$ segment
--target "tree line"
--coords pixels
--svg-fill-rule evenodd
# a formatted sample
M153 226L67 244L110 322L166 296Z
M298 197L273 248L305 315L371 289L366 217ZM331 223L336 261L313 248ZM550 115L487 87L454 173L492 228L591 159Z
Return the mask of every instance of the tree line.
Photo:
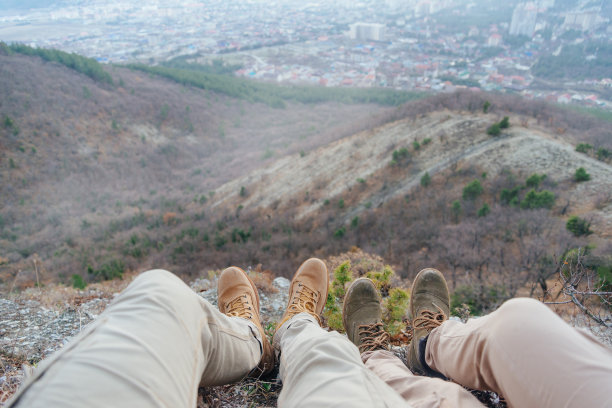
M310 104L325 102L337 102L349 104L360 103L371 103L388 106L397 106L418 98L423 94L382 88L331 88L316 86L278 85L272 83L258 82L236 77L229 73L218 64L204 65L181 62L163 66L150 66L142 64L130 64L126 67L164 77L187 86L191 86L216 92L232 97L249 101L263 103L275 108L284 108L287 102L296 102Z
M0 49L6 54L16 53L31 56L37 56L49 62L56 62L85 75L96 81L111 84L113 84L113 80L110 74L104 70L101 64L94 59L86 57L73 53L69 53L55 49L35 48L22 44L14 43L10 45L0 41Z

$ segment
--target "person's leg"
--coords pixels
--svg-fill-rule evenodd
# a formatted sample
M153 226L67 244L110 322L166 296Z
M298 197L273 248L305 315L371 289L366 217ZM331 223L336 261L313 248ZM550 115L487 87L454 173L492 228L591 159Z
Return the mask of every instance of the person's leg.
M142 273L115 300L99 318L54 356L43 362L31 378L24 385L11 406L30 407L193 407L196 403L198 386L223 384L239 380L257 365L262 356L261 335L254 322L238 317L228 317L195 293L176 276L162 269Z
M363 353L361 357L366 367L374 373L382 380L399 394L415 408L433 408L442 407L471 408L480 408L484 407L470 392L456 383L440 379L414 375L399 358L390 351L382 350Z
M361 354L361 358L365 366L399 394L415 408L452 407L466 407L473 408L482 406L474 396L457 384L439 379L413 375L399 358L390 351L390 337L384 330L382 320L381 299L375 284L368 278L359 278L352 283L345 295L343 305L343 325L350 340L358 347Z
M612 395L610 388L612 381L612 351L601 344L591 335L572 328L541 302L531 299L512 299L503 304L498 310L484 317L470 320L467 324L454 321L447 321L437 328L433 329L426 341L425 360L428 366L463 385L477 389L487 389L502 394L511 407L612 407Z
M336 332L328 332L321 328L315 318L305 313L297 315L280 328L275 337L275 347L280 348L280 377L284 384L278 400L278 407L311 407L320 406L333 407L399 407L406 406L405 401L362 363L357 347L345 337Z
M291 283L288 306L274 336L274 347L280 354L280 376L283 382L283 387L278 400L278 407L314 407L318 406L333 407L401 407L406 405L400 396L363 365L357 348L345 337L336 332L328 332L320 327L319 315L322 311L326 301L329 282L328 272L323 262L313 258L303 263L296 273Z

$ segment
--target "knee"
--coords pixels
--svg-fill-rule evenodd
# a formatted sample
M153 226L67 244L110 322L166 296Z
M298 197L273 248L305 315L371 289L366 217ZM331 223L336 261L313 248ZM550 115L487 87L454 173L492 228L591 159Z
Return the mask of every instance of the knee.
M166 270L160 269L152 269L154 270L149 270L140 274L135 280L144 280L152 282L166 281L171 280L177 279L176 275Z
M520 324L524 324L530 321L536 321L543 316L554 314L549 308L540 301L530 298L514 298L507 301L495 312L500 320L506 323L515 322L520 322Z
M181 279L171 272L161 269L156 269L144 272L138 275L130 285L130 289L141 289L151 294L156 293L161 293L169 291L174 291L178 288L190 289Z

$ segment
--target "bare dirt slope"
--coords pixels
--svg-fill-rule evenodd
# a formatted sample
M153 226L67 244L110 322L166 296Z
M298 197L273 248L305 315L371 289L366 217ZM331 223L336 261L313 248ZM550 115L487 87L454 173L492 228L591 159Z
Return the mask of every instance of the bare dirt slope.
M584 167L591 176L591 181L582 183L570 183L560 200L575 213L596 219L592 227L600 236L612 236L612 202L608 198L612 191L612 166L575 151L574 146L564 139L540 129L514 125L500 136L493 138L486 134L486 129L495 118L491 116L444 111L433 113L415 120L405 119L348 137L316 150L305 156L295 155L288 156L226 184L217 190L213 206L217 207L242 205L246 209L296 207L298 217L308 216L326 204L325 200L365 184L369 190L369 205L376 206L393 197L407 194L418 185L422 176L427 172L430 176L454 166L476 165L493 177L507 169L522 174L543 173L556 183L572 181L576 168ZM411 172L390 188L368 180L376 178L376 174L391 163L393 150L407 147L411 152ZM350 218L364 209L363 204L348 212L345 217ZM239 197L243 186L248 193L248 197ZM413 146L415 140L422 144L417 151ZM432 139L427 145L421 143L427 138Z

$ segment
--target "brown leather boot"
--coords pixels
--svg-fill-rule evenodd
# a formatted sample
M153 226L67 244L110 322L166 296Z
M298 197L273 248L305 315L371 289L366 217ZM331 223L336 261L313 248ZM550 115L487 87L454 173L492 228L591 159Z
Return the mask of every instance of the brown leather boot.
M310 258L302 264L294 276L289 289L289 299L286 311L277 326L276 331L289 319L299 313L307 313L315 317L321 325L320 315L325 305L327 298L329 283L329 275L325 263L319 259L315 258Z
M412 319L412 339L409 346L408 361L408 366L413 373L435 377L443 376L429 368L425 361L425 353L426 339L433 329L439 326L448 319L450 312L450 304L449 291L444 277L438 270L429 268L419 271L413 282L410 300L410 308Z
M382 312L380 303L381 299L377 289L373 282L367 278L359 278L352 283L347 292L344 298L343 309L343 324L348 337L359 349L361 354L367 351L384 350L389 350L390 338L387 332L384 331L381 318Z
M253 282L243 270L237 267L229 267L222 272L218 280L218 305L221 312L229 316L237 316L251 321L256 325L260 333L262 341L262 357L258 366L250 375L257 376L268 373L274 368L275 362L274 352L261 324L259 312L259 297L256 286Z

